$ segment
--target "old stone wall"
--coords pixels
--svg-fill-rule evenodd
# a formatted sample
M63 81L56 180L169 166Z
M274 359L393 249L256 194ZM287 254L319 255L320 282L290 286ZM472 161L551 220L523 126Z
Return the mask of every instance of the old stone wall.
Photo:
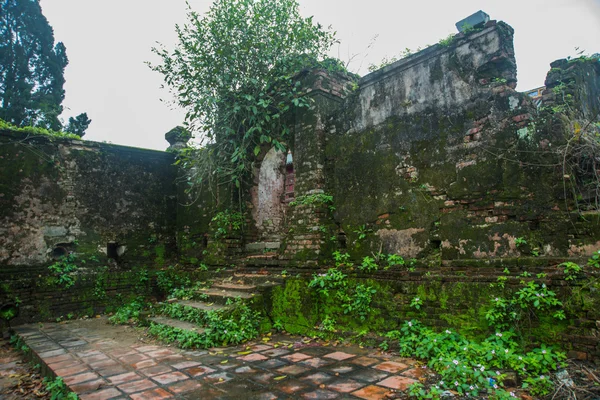
M45 316L55 315L60 308L70 311L87 308L81 300L83 293L93 291L95 282L85 277L110 272L111 277L98 290L111 292L117 287L122 294L132 291L135 283L139 278L130 270L144 266L151 268L163 266L175 252L175 223L176 201L175 170L172 166L173 156L167 153L92 142L58 139L4 130L0 135L0 277L2 283L0 303L20 301L31 318L42 308L54 310ZM52 273L48 267L64 259L70 256L69 263L77 268L77 284L68 288L60 281L60 271Z
M456 39L448 46L434 46L363 78L356 92L348 96L337 114L327 122L325 190L333 195L336 209L334 219L348 238L348 250L360 257L380 250L410 258L428 259L435 264L446 264L471 259L561 257L589 254L600 247L597 213L591 213L583 220L574 207L571 193L565 193L561 147L565 147L571 127L564 115L536 109L526 96L514 90L516 70L512 48L512 29L503 23L491 23L481 31ZM598 82L598 75L587 72L587 81ZM525 239L527 246L514 242L518 238Z

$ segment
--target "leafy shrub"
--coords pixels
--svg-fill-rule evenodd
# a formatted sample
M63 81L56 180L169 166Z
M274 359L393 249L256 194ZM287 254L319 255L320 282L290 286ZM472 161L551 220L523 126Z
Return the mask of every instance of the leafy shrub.
M130 303L122 306L116 311L114 315L109 318L109 322L116 324L122 324L137 323L139 322L139 318L146 305L143 300L138 298Z
M48 267L53 276L55 277L57 284L62 286L66 289L72 287L75 281L72 275L72 273L76 271L78 267L75 263L77 256L73 253L67 255L62 257L53 264Z
M192 285L191 284L191 281L188 275L179 271L173 266L168 266L167 268L156 273L157 285L161 292L167 295L171 294L174 289Z
M529 281L519 290L509 298L498 297L494 297L491 302L491 306L486 313L485 317L489 325L498 329L507 329L511 327L518 329L520 324L526 316L545 311L554 311L553 317L560 320L565 319L564 311L561 308L563 304L557 298L555 293L547 288L545 284L540 284L533 281Z
M449 330L438 333L424 326L420 322L413 320L405 323L400 330L387 332L386 338L397 342L400 355L420 358L428 361L428 366L441 375L442 379L433 390L455 390L462 394L477 397L485 390L499 398L508 398L509 394L502 389L503 370L513 370L525 378L537 377L547 374L562 365L566 358L565 354L544 345L526 353L513 338L519 337L511 331L498 332L481 342L472 341L457 333ZM420 385L410 390L416 396L422 398L432 393L427 391Z
M216 214L211 221L211 226L214 230L214 238L218 239L226 237L232 234L240 232L243 227L244 223L244 219L243 215L239 212L229 210L225 210Z
M358 269L362 271L363 272L370 272L377 271L378 267L377 263L376 263L375 259L368 256L366 256L365 258L364 256L362 263L358 265Z

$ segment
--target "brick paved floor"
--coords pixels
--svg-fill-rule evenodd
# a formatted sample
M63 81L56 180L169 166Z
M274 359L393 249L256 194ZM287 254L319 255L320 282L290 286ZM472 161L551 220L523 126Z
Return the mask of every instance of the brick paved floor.
M120 326L106 326L100 333L91 326L87 328L84 320L74 324L55 324L33 325L16 328L17 332L40 359L67 383L83 400L102 399L299 399L382 399L394 392L401 392L426 371L416 366L414 360L396 357L356 346L331 346L284 335L274 336L267 341L259 340L235 347L197 351L186 351L167 346L119 340L128 328Z

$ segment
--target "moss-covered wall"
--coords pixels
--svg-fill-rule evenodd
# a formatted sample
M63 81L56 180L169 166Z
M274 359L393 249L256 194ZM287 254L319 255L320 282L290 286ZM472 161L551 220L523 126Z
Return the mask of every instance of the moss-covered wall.
M491 24L482 31L454 39L448 47L434 46L361 79L357 92L351 94L327 122L325 156L325 191L334 196L334 220L345 234L347 251L357 259L380 251L425 260L431 265L439 265L453 260L584 256L600 248L600 214L596 211L583 215L574 203L563 165L565 144L574 135L569 114L547 107L538 110L526 96L514 90L516 71L512 46L512 29L503 23ZM578 104L593 110L595 103L586 94L598 89L598 60L568 67L568 75L584 77L574 82L582 99Z
M496 332L485 317L497 297L507 298L524 286L523 281L535 281L539 286L543 283L557 295L567 316L566 320L558 320L552 316L553 311L533 311L528 320L520 322L520 339L526 345L545 343L556 344L569 351L570 356L582 359L594 359L600 356L597 334L598 278L594 274L569 282L564 281L561 268L544 266L526 269L533 272L530 277L525 277L520 269L512 269L503 275L506 279L500 286L491 268L480 267L479 273L468 272L468 277L464 269L417 268L411 272L403 268L373 273L370 277L345 269L341 270L346 273L344 293L349 294L351 301L355 300L354 290L360 284L374 290L368 309L363 320L355 311L346 309L336 290L330 290L327 296L320 295L315 287L310 287L311 277L288 278L283 285L274 288L271 299L272 307L270 318L275 324L292 333L324 336L333 338L346 337L365 342L372 340L378 341L389 331L399 329L408 320L414 319L439 330L454 329L469 337L482 339ZM537 273L547 274L543 279L535 279ZM415 298L419 298L420 308L412 304ZM323 323L326 318L330 323L329 327Z
M47 267L65 256L72 254L71 263L79 267L76 274L78 281L87 282L87 275L94 276L101 269L108 267L115 282L105 287L132 290L135 277L131 270L145 265L149 268L161 268L176 255L175 229L176 223L176 188L172 154L162 152L91 142L46 137L4 130L0 135L0 272L3 284L0 294L0 303L21 300L24 310L34 310L45 304L52 310L61 308L61 304L70 304L67 308L69 312L76 308L77 299L81 300L80 310L91 306L88 295L85 283L76 285L61 293L59 285L54 288L45 284L55 280ZM65 299L54 301L53 290Z

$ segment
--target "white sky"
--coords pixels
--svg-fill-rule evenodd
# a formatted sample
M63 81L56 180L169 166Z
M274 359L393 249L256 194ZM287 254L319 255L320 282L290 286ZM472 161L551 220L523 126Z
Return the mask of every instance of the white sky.
M143 62L157 61L149 49L158 41L172 49L176 41L174 26L185 22L185 0L41 0L43 11L54 31L56 40L64 42L70 62L65 72L66 92L64 119L86 111L92 120L85 139L163 150L168 146L163 134L183 122L183 111L171 109L159 99L170 99L167 89L161 90L162 76L151 71ZM364 76L370 63L378 64L383 57L399 54L406 47L414 49L435 43L456 31L454 23L480 9L495 19L505 21L515 29L515 48L518 67L519 91L542 86L551 61L575 54L575 46L591 54L600 51L600 0L419 0L415 1L385 0L299 0L304 16L314 15L315 20L326 26L332 25L342 43L332 54L344 61L357 54L349 69ZM196 11L205 12L212 0L188 0ZM367 46L377 34L375 45L366 53Z

